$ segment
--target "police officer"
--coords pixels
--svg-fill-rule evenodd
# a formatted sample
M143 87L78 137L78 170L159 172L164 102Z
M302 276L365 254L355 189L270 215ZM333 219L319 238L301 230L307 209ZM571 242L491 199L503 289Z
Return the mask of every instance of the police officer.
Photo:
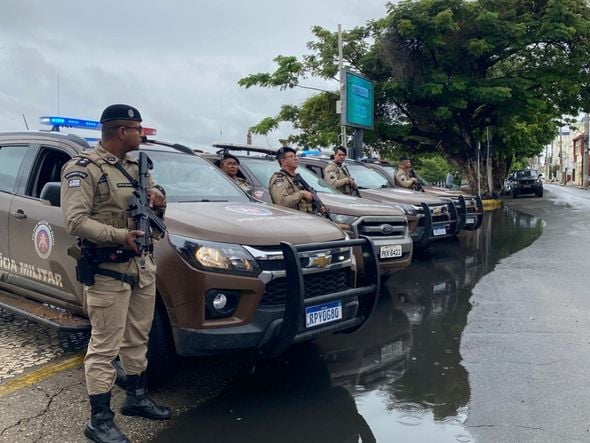
M88 315L92 326L91 336L84 362L87 387L91 408L91 418L84 431L85 436L96 442L129 442L127 438L116 426L110 406L111 392L116 376L112 362L118 354L128 380L127 395L121 410L124 415L140 416L152 419L168 419L171 415L170 409L157 404L148 395L146 388L147 348L148 336L154 315L156 266L151 254L140 260L138 246L134 240L144 232L135 229L135 222L129 215L129 199L132 195L138 178L138 161L128 153L139 149L142 138L141 115L137 109L129 105L115 104L104 109L100 119L102 126L101 140L94 150L80 154L63 166L61 193L62 210L68 232L80 238L87 246L91 245L101 262L95 269L94 284L86 282L84 289ZM165 191L153 183L149 176L149 205L163 214L165 203Z
M333 162L327 166L324 173L325 179L329 184L333 186L340 192L344 194L351 195L356 194L356 185L354 179L350 174L344 163L347 155L346 147L340 146L336 148Z
M220 169L224 172L238 184L242 190L246 192L251 195L253 194L253 189L250 185L246 180L242 178L237 176L239 169L240 162L238 158L233 155L229 153L225 153L219 163Z
M412 165L410 159L407 157L401 157L399 165L395 173L394 179L396 184L401 187L414 190L417 184L417 179L412 176Z
M277 152L277 159L281 169L273 174L269 181L269 190L273 203L278 205L300 210L309 213L314 213L312 202L314 196L308 191L303 189L295 179L298 162L295 150L289 147L282 147Z

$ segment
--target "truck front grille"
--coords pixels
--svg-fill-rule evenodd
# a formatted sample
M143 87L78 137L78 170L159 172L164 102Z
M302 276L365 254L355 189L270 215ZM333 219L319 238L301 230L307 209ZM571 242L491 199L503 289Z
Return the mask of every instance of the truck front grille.
M351 289L350 280L350 269L347 268L303 275L305 298L312 298L322 295ZM273 306L285 304L287 291L287 279L284 277L271 280L266 286L261 303L262 306Z
M359 235L364 235L371 238L389 237L398 238L403 238L405 235L407 227L407 223L403 220L397 221L381 221L363 220L357 227Z

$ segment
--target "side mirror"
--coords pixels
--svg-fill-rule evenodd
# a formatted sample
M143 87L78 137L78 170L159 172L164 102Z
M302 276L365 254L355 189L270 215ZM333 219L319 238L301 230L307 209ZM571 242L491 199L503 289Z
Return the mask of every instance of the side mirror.
M50 202L51 206L60 207L60 192L61 182L48 182L44 185L40 195L40 199L46 200Z

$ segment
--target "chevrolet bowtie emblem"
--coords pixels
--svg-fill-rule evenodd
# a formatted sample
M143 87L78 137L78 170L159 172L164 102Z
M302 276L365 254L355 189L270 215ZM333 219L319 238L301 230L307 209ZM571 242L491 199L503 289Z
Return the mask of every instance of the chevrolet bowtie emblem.
M432 214L435 215L440 215L442 212L440 208L433 208Z
M317 256L310 257L309 260L309 267L324 268L330 264L332 260L332 256L330 255L315 255Z

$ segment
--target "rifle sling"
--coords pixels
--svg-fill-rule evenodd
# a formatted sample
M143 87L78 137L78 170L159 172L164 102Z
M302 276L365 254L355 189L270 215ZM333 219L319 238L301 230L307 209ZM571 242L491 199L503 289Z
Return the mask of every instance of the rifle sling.
M139 182L135 179L123 168L122 164L118 161L119 162L115 163L115 167L126 177L133 186L135 189L139 189Z

